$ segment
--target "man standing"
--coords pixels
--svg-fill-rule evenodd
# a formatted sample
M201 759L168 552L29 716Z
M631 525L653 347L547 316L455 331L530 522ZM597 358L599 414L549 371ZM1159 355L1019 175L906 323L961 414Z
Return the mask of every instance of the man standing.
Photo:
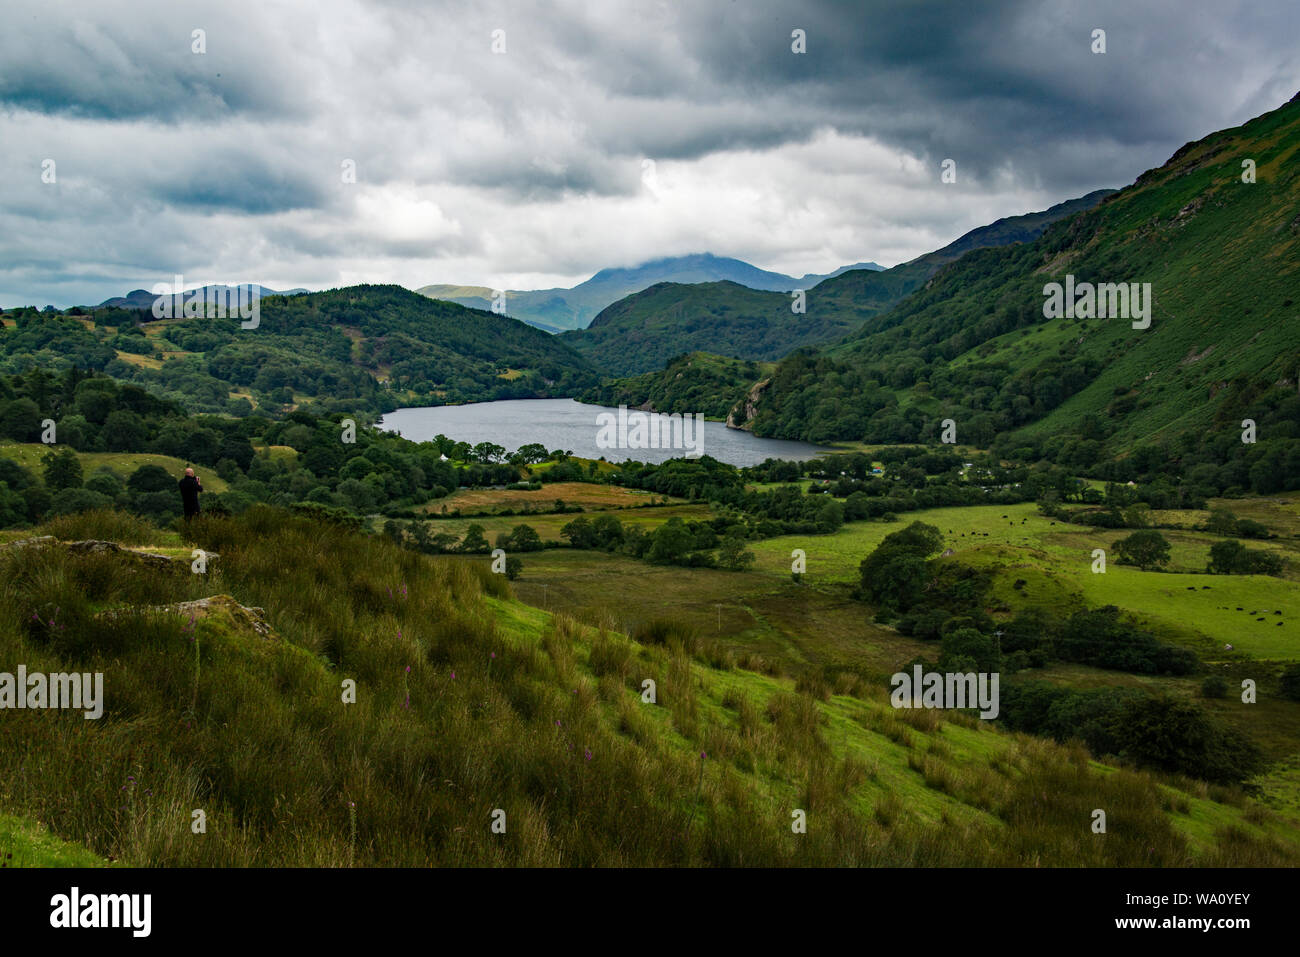
M200 512L198 497L202 490L201 484L195 475L193 468L187 467L184 476L179 483L179 487L182 499L185 520L189 520Z

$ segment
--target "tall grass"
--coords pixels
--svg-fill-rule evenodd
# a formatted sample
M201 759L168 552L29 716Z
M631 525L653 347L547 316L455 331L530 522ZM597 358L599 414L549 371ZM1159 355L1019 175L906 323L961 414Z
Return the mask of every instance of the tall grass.
M431 558L327 524L256 506L236 518L199 518L186 529L196 545L221 556L205 575L192 574L187 560L169 573L112 557L53 548L0 551L0 669L104 672L105 717L87 722L79 712L11 711L0 724L0 810L47 823L53 832L108 858L143 866L850 865L1185 862L1190 859L1158 801L1155 779L1126 772L1098 776L1062 747L1027 741L1010 749L1004 773L972 768L927 720L906 723L880 702L849 699L882 749L868 758L829 743L829 681L782 682L740 671L713 672L691 656L700 646L692 628L672 621L649 624L629 640L606 630L512 604L508 584L483 563ZM917 749L920 772L946 802L941 828L887 791L904 768L884 767L890 738ZM263 637L220 607L190 623L175 603L223 593L264 612L273 632ZM1101 801L1114 808L1112 833L1090 844L1078 815ZM1268 862L1293 852L1255 839L1234 861ZM103 534L109 523L100 517L58 526L70 538ZM791 813L807 812L807 834L792 833ZM657 702L640 699L644 678L657 682ZM489 827L496 809L506 812L506 834ZM196 809L206 815L206 834L190 829ZM356 703L343 703L344 682L356 682Z

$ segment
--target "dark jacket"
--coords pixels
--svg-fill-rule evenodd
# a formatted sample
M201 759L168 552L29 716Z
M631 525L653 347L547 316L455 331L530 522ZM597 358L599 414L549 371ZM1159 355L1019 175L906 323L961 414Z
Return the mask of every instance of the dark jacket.
M187 475L180 480L179 485L185 516L197 515L200 511L198 497L203 488L196 477Z

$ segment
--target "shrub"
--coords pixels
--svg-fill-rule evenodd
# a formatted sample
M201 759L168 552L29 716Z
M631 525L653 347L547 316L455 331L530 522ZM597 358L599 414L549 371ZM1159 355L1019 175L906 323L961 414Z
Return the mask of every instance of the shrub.
M109 508L100 508L63 515L50 520L37 530L37 534L53 536L60 541L106 540L117 542L124 545L144 545L155 541L158 536L158 529L150 523L129 513Z
M1201 686L1201 693L1203 697L1218 699L1226 697L1228 686L1226 680L1220 676L1216 675L1211 675L1204 679Z

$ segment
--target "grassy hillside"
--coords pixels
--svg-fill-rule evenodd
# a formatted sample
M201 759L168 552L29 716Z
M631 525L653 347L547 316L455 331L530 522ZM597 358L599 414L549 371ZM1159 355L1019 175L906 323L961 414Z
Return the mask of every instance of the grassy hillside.
M1206 447L1191 461L1239 457L1241 419L1254 418L1271 441L1295 438L1299 415L1294 402L1299 362L1295 289L1300 285L1300 171L1300 98L1274 111L1185 146L1168 162L1094 208L1052 226L1038 240L1018 246L977 250L950 265L898 306L869 320L852 338L817 357L795 356L780 367L763 390L751 423L755 433L812 440L935 441L943 417L957 421L959 439L985 445L1005 435L1005 448L1040 447L1051 436L1071 435L1087 445L1078 462L1164 444L1163 458L1178 452L1179 435ZM1123 318L1044 318L1044 286L1070 274L1077 283L1149 283L1154 301L1150 328L1136 329ZM1242 182L1245 160L1255 163L1256 182Z
M1225 789L1099 765L1082 750L1002 732L963 714L894 711L874 682L847 673L831 687L745 670L681 622L626 638L606 622L584 623L520 603L483 559L431 559L328 525L258 508L235 520L203 520L195 529L200 545L221 555L207 575L123 568L114 557L49 548L1 552L0 656L35 669L104 671L106 712L96 723L69 712L13 712L0 727L0 810L47 823L52 833L106 858L138 865L893 865L992 864L1121 866L1294 863L1300 856L1292 820ZM62 534L96 538L98 517L90 512ZM1091 810L1108 808L1108 834L1090 833ZM656 680L656 703L642 703L642 681ZM194 810L206 813L206 834L191 831ZM356 704L342 702L346 679L356 681ZM807 834L792 830L795 811L807 814ZM178 603L221 594L198 607Z
M151 313L117 308L96 309L83 316L24 312L11 317L0 337L0 372L18 372L35 365L53 373L70 366L100 371L184 403L191 411L278 414L307 402L352 413L387 411L404 404L431 405L496 399L564 396L596 382L591 364L551 336L507 317L430 299L396 286L356 286L338 290L261 299L259 326L243 330L237 317L154 320Z
M1040 212L1005 218L970 232L945 247L888 270L854 269L799 288L806 290L805 313L794 313L788 292L765 292L724 282L690 285L660 284L609 305L583 330L563 335L564 341L592 360L602 371L614 376L633 376L662 368L666 360L685 352L701 350L741 359L777 360L797 348L836 342L925 283L940 268L973 249L1026 242L1040 235L1049 224L1080 210L1090 208L1112 191L1100 190Z
M0 867L16 868L89 867L102 867L107 862L86 849L54 837L44 826L15 816L0 813Z
M692 414L700 412L712 419L725 419L739 393L751 383L771 373L775 364L732 359L705 352L695 352L670 360L663 369L624 379L612 379L581 394L580 401L612 406L646 407L658 412Z
M75 454L86 476L102 468L110 470L123 480L127 479L138 469L146 465L154 465L160 467L179 482L188 463L180 458L160 454L116 452L79 452ZM41 474L45 462L51 451L50 447L37 443L16 443L0 440L0 455L18 463L35 475ZM202 480L206 492L222 493L228 490L230 484L220 476L206 471Z

